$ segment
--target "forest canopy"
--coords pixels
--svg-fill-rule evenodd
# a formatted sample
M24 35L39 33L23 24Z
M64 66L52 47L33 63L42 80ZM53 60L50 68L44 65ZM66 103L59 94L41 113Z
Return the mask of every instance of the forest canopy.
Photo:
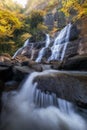
M21 5L17 3L12 0L0 0L0 53L5 52L11 51L10 52L10 54L13 54L17 48L18 48L23 45L24 41L28 38L33 35L35 35L36 38L37 36L37 34L41 31L47 31L47 27L43 24L43 20L44 16L50 12L55 9L58 10L58 7L61 5L60 11L63 11L66 17L68 17L72 16L72 18L75 22L78 19L82 18L83 16L87 16L87 0L46 0L48 1L43 0L39 1L40 0L28 0L26 5L25 8L21 6ZM6 48L10 47L9 48L9 49Z

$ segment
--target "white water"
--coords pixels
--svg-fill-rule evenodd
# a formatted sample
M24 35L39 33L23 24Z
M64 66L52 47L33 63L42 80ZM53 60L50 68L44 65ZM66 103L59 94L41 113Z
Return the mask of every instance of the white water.
M21 54L21 53L23 49L22 47L18 49L15 53L12 58L13 60L17 55Z
M29 45L30 43L29 44L29 39L27 39L24 43L23 47L25 47Z
M3 96L3 108L1 117L1 121L0 125L1 129L0 130L86 130L84 121L79 115L74 112L74 109L71 104L63 100L57 99L56 95L54 94L44 93L39 90L37 90L36 85L37 87L37 83L33 83L34 78L39 75L50 74L51 71L45 72L47 71L40 73L34 73L29 76L18 92L4 93ZM59 105L59 109L58 107Z
M47 33L46 35L46 43L45 47L42 48L39 53L38 58L37 56L36 62L41 62L41 60L45 52L45 49L49 46L50 42L50 37Z
M68 26L64 26L66 27L62 29L55 40L53 46L51 48L52 54L50 58L49 57L48 61L53 60L63 60L67 46L69 42L69 40L70 30L72 25L70 24L66 25ZM63 51L62 49L63 47Z
M61 56L61 60L63 60L67 47L68 43L69 43L70 31L70 30L72 26L73 25L69 24L68 27L65 39L65 43Z
M13 59L20 54L23 54L25 52L22 52L25 47L29 45L29 39L27 39L24 43L24 45L16 51L12 58Z

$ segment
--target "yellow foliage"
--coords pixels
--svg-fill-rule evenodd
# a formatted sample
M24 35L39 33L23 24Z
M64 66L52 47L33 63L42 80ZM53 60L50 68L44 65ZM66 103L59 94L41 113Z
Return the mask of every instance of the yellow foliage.
M15 29L20 29L22 27L22 23L19 19L15 14L16 13L3 9L1 9L0 12L0 37L7 36L12 36L12 32L13 33Z
M27 39L31 37L31 34L27 33L26 33L22 35L21 38L23 42Z
M70 11L73 9L76 11L77 14L73 17L73 20L76 20L82 17L82 16L87 15L87 0L83 1L82 0L79 1L79 0L67 0L67 1L66 0L62 0L63 8L61 9L66 14L66 16L70 16ZM82 1L82 2L81 1Z
M39 23L41 24L38 24L37 29L39 29L41 31L47 31L48 27L43 24Z

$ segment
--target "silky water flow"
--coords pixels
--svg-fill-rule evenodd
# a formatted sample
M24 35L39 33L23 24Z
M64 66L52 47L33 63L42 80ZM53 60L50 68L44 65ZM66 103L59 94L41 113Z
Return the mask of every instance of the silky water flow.
M8 92L3 93L2 100L3 106L1 114L0 125L0 130L86 130L86 127L84 119L76 113L75 114L74 108L72 104L64 100L60 99L58 99L54 93L49 93L47 92L45 93L38 89L37 88L38 83L37 82L33 83L34 80L36 76L50 74L51 71L46 71L39 73L35 72L30 75L26 80L18 91ZM52 71L52 73L55 73L55 71Z

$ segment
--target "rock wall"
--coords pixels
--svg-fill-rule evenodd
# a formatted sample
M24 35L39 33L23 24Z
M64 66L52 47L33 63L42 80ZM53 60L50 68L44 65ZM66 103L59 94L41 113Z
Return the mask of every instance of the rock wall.
M80 35L80 40L81 38L78 51L79 55L86 54L87 54L87 17L85 17L81 19L79 23L77 23L78 27L79 28L81 32Z

